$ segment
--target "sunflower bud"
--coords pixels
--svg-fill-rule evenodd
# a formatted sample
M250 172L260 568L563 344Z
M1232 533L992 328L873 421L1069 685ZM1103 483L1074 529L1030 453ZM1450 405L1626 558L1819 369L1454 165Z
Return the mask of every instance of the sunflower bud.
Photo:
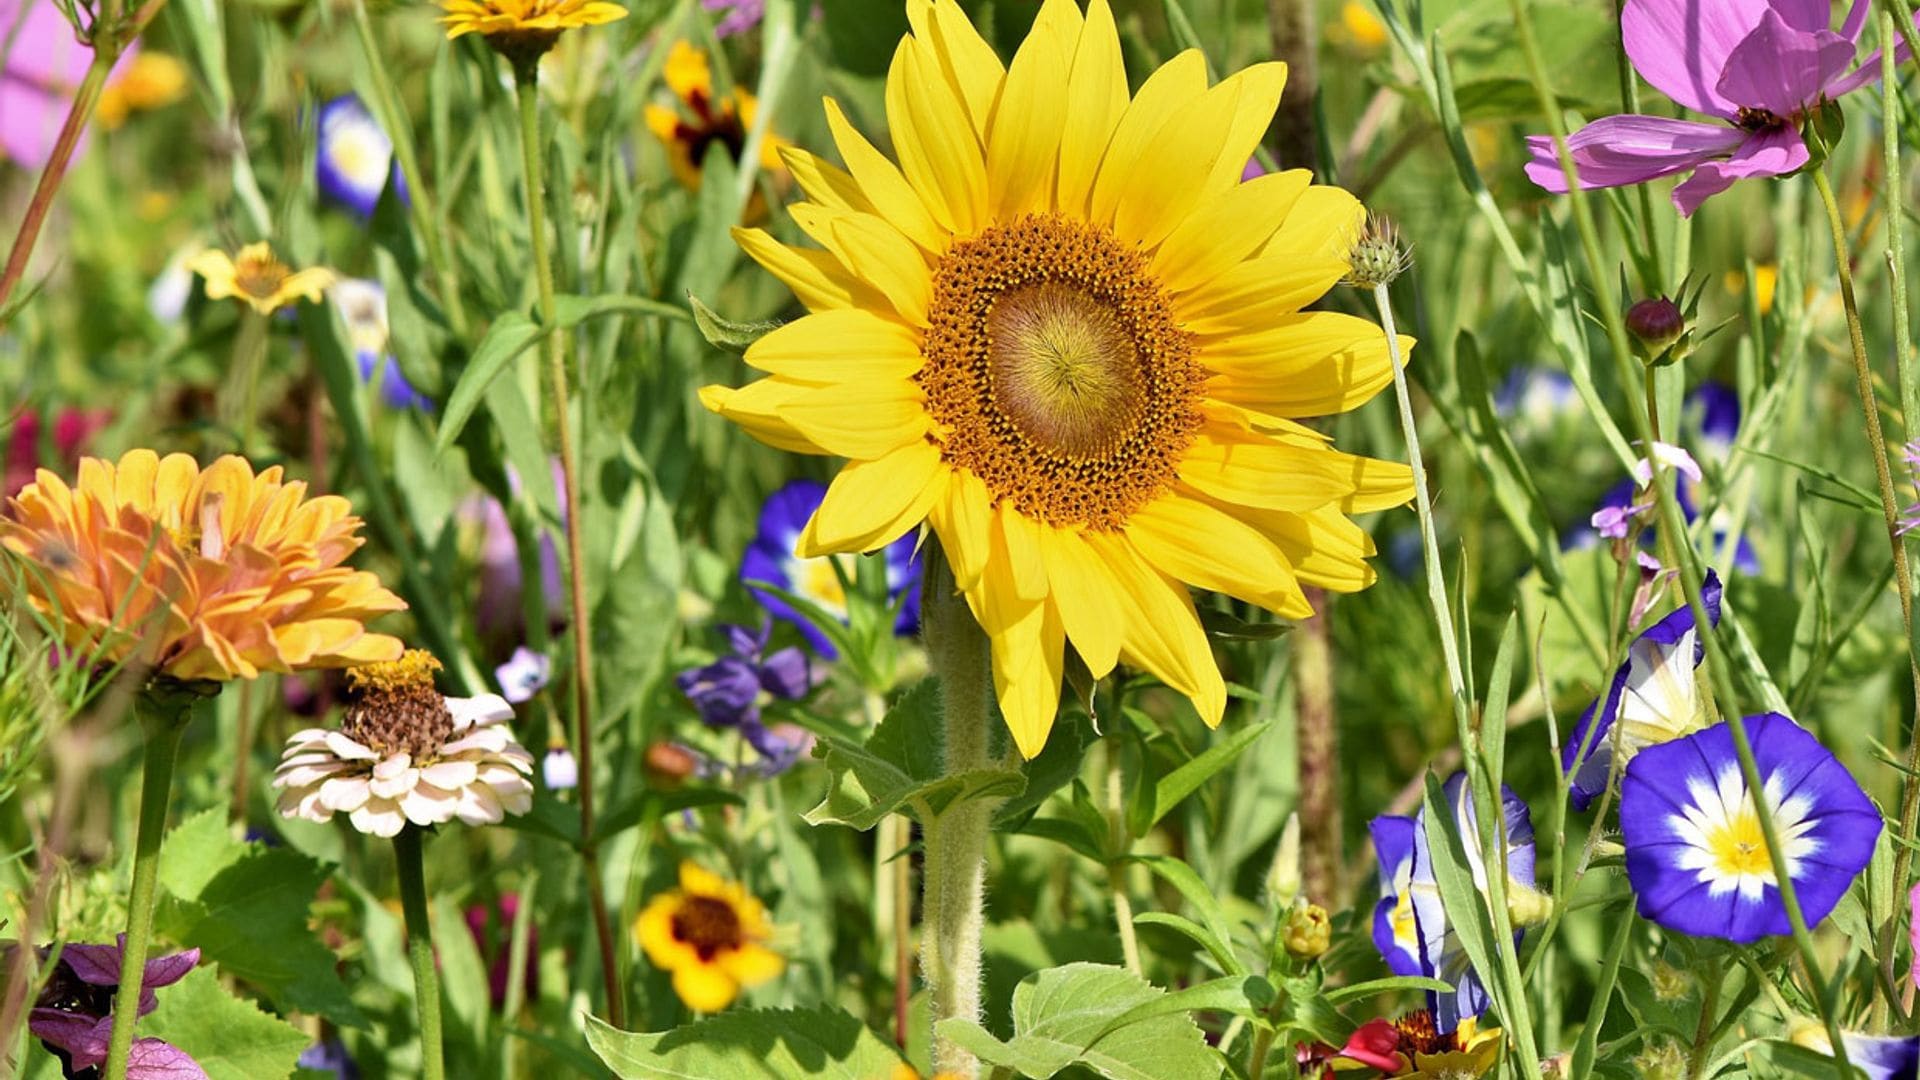
M1284 945L1289 955L1298 960L1311 961L1323 955L1330 948L1330 919L1325 909L1311 903L1296 906L1290 916L1284 934Z
M1626 311L1625 322L1643 359L1650 364L1660 365L1679 359L1678 355L1668 355L1675 344L1681 341L1687 329L1685 316L1673 301L1665 297L1657 297L1636 302Z
M1351 286L1369 289L1389 284L1412 265L1410 249L1403 245L1397 225L1384 215L1370 212L1363 227L1348 250L1349 271L1343 281Z

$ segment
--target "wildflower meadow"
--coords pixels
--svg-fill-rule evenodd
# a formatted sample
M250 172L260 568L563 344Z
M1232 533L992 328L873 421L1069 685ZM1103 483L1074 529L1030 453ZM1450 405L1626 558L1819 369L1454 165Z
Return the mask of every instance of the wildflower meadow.
M1920 20L1903 0L0 0L0 1080L1361 1080L1920 1079L1920 332L1909 317L1920 135Z

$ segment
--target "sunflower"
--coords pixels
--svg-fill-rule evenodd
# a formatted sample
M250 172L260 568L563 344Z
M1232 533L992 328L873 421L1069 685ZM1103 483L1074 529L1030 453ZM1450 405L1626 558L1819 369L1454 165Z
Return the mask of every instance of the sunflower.
M654 898L634 922L634 935L653 965L671 973L674 991L689 1008L703 1012L716 1012L730 1005L740 991L774 979L784 968L784 959L763 943L771 932L763 905L739 884L727 881L691 861L680 863L678 888Z
M606 0L442 0L443 18L449 40L471 33L480 33L495 50L516 64L533 62L550 49L563 30L607 24L627 17L628 9Z
M706 54L683 40L675 43L669 52L662 77L679 104L680 109L652 103L645 108L646 124L666 150L671 171L684 187L696 191L701 187L702 167L708 149L718 143L737 164L743 152L747 135L757 115L757 100L751 92L737 85L726 98L715 100L710 66ZM782 150L790 144L770 131L762 138L757 165L772 175L785 176Z
M825 250L786 247L758 229L735 232L746 251L791 287L812 313L758 340L745 359L770 376L743 388L705 387L702 402L778 449L848 458L801 540L801 556L877 550L925 521L937 534L972 611L991 638L996 694L1020 751L1030 758L1042 748L1055 715L1068 640L1097 677L1124 660L1189 696L1205 722L1219 723L1226 691L1186 586L1222 591L1294 619L1312 612L1301 585L1351 592L1372 583L1370 539L1346 515L1398 505L1412 494L1407 466L1345 454L1297 420L1354 409L1392 381L1385 337L1375 324L1338 313L1301 311L1349 271L1343 253L1364 217L1358 201L1340 189L1310 186L1306 170L1239 179L1281 95L1285 66L1262 63L1208 88L1202 53L1190 49L1159 69L1131 97L1107 0L1047 0L1010 66L1004 67L953 0L908 0L912 32L895 51L884 97L897 166L857 132L831 99L825 112L846 169L794 148L784 158L810 200L790 207L795 223Z
M261 314L267 315L300 299L319 303L325 290L338 276L326 267L295 271L279 260L265 241L245 246L234 257L218 249L208 249L188 261L187 268L206 279L205 291L209 299L237 298Z
M110 662L135 658L181 680L221 680L397 659L403 650L398 638L366 631L364 620L407 606L372 575L343 565L362 541L348 502L337 496L306 497L305 483L283 481L277 465L256 475L245 459L226 455L204 470L185 453L161 457L145 449L129 451L116 463L84 457L74 487L45 469L9 503L9 515L0 518L0 545L24 561L31 603L57 627L65 645L84 656Z

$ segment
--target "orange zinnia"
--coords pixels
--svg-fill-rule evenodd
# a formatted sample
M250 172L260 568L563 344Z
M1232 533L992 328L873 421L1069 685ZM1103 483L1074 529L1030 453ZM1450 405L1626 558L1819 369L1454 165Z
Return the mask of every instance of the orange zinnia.
M67 647L95 660L118 661L135 655L161 673L185 680L251 678L261 674L398 659L403 649L398 638L366 631L364 619L407 607L372 574L343 565L362 540L348 501L333 495L308 499L304 482L285 482L277 465L256 475L246 459L226 455L203 471L191 456L134 449L115 462L83 458L75 487L45 469L10 502L10 516L0 518L0 545L24 560L31 602L54 624Z

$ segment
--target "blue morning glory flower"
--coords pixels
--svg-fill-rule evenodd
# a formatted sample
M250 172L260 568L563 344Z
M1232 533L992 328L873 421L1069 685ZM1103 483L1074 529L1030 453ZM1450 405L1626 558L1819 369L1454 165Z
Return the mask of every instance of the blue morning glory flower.
M1494 393L1496 415L1518 427L1523 437L1549 429L1555 421L1578 405L1578 396L1574 383L1566 373L1556 369L1523 364L1510 369Z
M1641 915L1672 931L1742 943L1791 932L1751 793L1742 775L1729 726L1724 721L1702 731L1641 750L1627 766L1622 785L1620 817L1628 874ZM1745 719L1763 787L1804 916L1811 927L1826 918L1870 859L1882 826L1882 816L1846 769L1810 734L1786 716L1770 712Z
M1369 826L1378 858L1381 898L1374 910L1372 937L1376 947L1394 974L1403 976L1422 974L1410 888L1415 842L1415 819L1403 816L1383 815L1373 819Z
M797 757L797 743L769 729L761 719L761 708L775 700L799 700L813 688L814 681L810 663L804 651L793 646L765 656L771 628L769 623L756 632L740 626L723 626L731 651L710 664L681 672L674 681L709 727L737 729L761 757L783 769Z
M1697 705L1695 671L1704 655L1690 607L1682 605L1633 640L1625 660L1616 671L1604 698L1589 705L1562 749L1562 769L1573 774L1570 800L1576 809L1584 811L1609 783L1616 740L1612 727L1619 721L1618 749L1627 761L1643 747L1671 740L1694 728ZM1723 589L1716 573L1708 571L1700 593L1711 624L1717 626Z
M349 94L328 101L320 109L318 119L318 151L316 161L316 179L323 196L369 219L390 176L398 198L404 203L408 199L404 179L393 164L393 146L391 140L356 96Z
M406 379L396 358L387 351L389 336L386 295L380 283L368 279L342 278L328 287L328 296L339 312L346 327L362 382L372 384L377 379L381 400L388 408L432 410L434 401L413 387Z
M1920 1076L1920 1036L1876 1036L1844 1032L1842 1037L1850 1064L1871 1080L1917 1080Z
M1709 381L1701 384L1687 395L1683 410L1698 435L1698 445L1707 456L1723 461L1738 438L1742 414L1738 393L1734 388L1718 381Z
M1413 858L1405 893L1411 898L1420 974L1453 984L1453 993L1429 993L1429 1003L1439 1033L1452 1033L1462 1021L1479 1016L1491 1001L1447 917L1435 875L1426 812L1423 808L1412 829ZM1539 894L1535 890L1535 844L1528 806L1511 788L1501 788L1505 820L1507 883L1511 908L1538 907ZM1456 772L1443 786L1443 796L1452 812L1476 886L1483 891L1487 885L1487 865L1481 849L1473 802L1464 772Z
M788 483L768 497L762 508L757 535L742 557L740 575L743 582L764 581L811 601L843 621L847 618L846 596L832 557L802 558L795 547L807 524L825 497L826 485L803 479ZM914 552L915 536L910 532L883 549L889 599L901 602L894 632L905 637L918 629L919 562ZM836 658L837 650L822 630L778 597L752 587L748 589L772 616L794 624L821 657ZM845 562L842 566L851 577L852 562Z

